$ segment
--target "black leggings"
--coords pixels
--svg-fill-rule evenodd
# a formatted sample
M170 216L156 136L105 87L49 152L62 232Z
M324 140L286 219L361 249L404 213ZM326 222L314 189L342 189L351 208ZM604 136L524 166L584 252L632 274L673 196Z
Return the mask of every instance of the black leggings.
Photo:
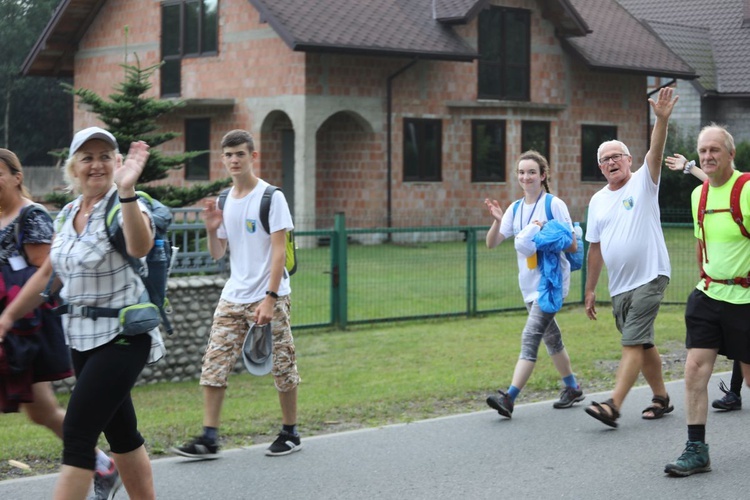
M147 333L135 336L119 336L103 346L84 352L72 350L71 354L76 377L76 382L67 409L63 427L63 464L94 471L96 461L95 448L100 435L103 431L113 453L127 453L140 447L144 441L137 428L137 419L131 398L130 392L145 364L150 350L151 338Z

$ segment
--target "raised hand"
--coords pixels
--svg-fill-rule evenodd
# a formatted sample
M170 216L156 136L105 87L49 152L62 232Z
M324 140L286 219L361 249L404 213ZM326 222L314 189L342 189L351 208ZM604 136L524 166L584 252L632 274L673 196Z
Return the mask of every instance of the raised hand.
M682 155L677 153L672 156L670 156L665 159L665 163L670 170L677 171L683 171L686 164L688 160Z
M117 162L114 173L114 181L118 188L123 188L127 189L134 188L144 168L149 156L149 145L142 141L132 142L127 156L123 162Z
M485 199L484 202L491 216L499 222L503 220L502 219L504 213L499 204L497 200L493 200Z
M656 117L661 118L669 118L673 110L674 106L679 98L679 96L673 96L675 90L671 87L665 87L660 90L656 101L650 98L649 97L648 101Z
M204 207L202 215L207 231L214 232L219 228L223 220L223 212L217 207L215 199L204 200Z

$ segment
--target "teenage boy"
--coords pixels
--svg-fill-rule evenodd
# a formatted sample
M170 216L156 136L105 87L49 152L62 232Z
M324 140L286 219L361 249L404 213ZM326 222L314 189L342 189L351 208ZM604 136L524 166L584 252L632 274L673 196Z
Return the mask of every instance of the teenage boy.
M203 214L207 231L209 252L214 259L222 258L229 248L231 273L214 314L213 323L203 361L200 381L204 396L203 433L183 446L172 448L172 452L186 457L209 459L218 458L218 432L221 409L226 390L228 377L240 355L247 331L252 324L264 325L270 322L273 334L273 364L272 373L279 396L282 416L282 429L265 454L271 456L285 455L299 450L302 446L296 425L297 409L297 389L300 379L296 364L295 348L290 325L290 290L289 277L285 269L285 232L293 229L291 214L283 193L277 190L272 196L269 217L269 235L260 223L260 203L268 183L255 176L252 165L258 157L252 136L245 130L233 130L222 138L222 161L234 181L222 211L215 200L207 200Z

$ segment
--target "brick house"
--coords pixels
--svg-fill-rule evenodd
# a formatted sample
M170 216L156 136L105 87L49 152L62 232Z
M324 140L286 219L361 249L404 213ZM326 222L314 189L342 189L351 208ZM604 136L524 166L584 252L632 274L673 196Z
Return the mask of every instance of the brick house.
M257 174L284 189L300 230L327 226L335 212L345 212L350 227L489 224L481 201L488 196L507 204L521 195L514 174L514 158L531 147L549 156L552 166L551 189L568 203L574 218L581 218L591 195L603 185L595 159L596 146L603 140L616 137L629 145L638 165L644 160L648 138L647 74L668 78L694 78L696 72L648 29L613 0L130 0L63 0L23 65L24 74L74 76L75 85L107 95L124 74L120 66L127 54L137 53L143 66L166 61L156 76L153 95L186 100L186 108L162 121L162 126L185 134L161 147L166 151L211 149L211 153L172 173L169 182L178 185L226 176L219 157L221 136L232 128L246 128L254 134L260 154ZM92 113L76 108L75 129L98 123Z
M750 140L750 0L661 0L657 2L646 0L617 0L630 12L652 30L667 45L696 71L698 78L687 81L677 80L676 87L681 100L673 115L673 122L679 126L679 132L695 136L701 127L713 121L727 125L737 142ZM651 77L649 81L650 85L656 86L666 83L667 78Z

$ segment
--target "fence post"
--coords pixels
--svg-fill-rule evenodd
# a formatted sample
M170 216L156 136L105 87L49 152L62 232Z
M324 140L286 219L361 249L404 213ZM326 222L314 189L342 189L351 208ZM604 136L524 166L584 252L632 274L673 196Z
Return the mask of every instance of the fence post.
M472 227L466 230L465 234L467 245L467 315L472 316L476 315L477 305L477 252L476 229Z
M348 278L347 271L347 247L348 237L346 228L345 215L343 212L337 212L334 217L334 228L332 240L331 257L332 280L331 285L331 316L332 324L337 325L341 329L346 329L348 321L348 309L347 298L348 294L347 285Z

